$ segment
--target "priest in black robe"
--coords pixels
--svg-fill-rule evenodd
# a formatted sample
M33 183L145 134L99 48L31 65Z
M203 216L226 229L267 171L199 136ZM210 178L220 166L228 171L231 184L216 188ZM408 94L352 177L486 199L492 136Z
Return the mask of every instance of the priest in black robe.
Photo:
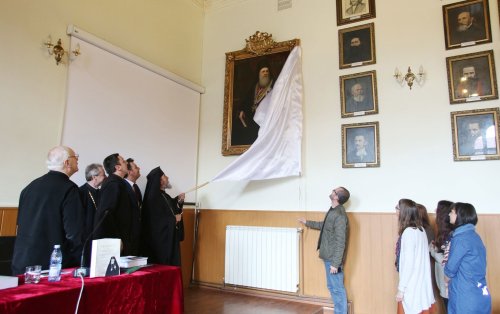
M49 172L41 177L36 179L23 189L20 196L17 223L17 236L14 249L12 264L12 270L14 275L25 273L25 267L32 265L41 265L43 269L48 269L50 258L54 245L59 244L63 255L62 268L78 266L82 248L82 237L83 221L82 216L83 210L78 188L76 184L70 180L70 176L78 171L78 156L70 147L58 146L49 151L47 158L47 165Z
M171 188L168 177L163 172L159 166L150 172L147 177L147 183L144 196L143 205L142 229L143 241L142 239L143 254L148 257L148 262L176 266L181 266L180 242L184 239L182 212L185 194L183 193L173 198L163 190Z
M91 248L90 242L94 228L94 219L99 203L99 189L106 177L103 166L94 162L86 167L85 172L86 183L79 187L80 194L82 201L84 211L83 224L84 222L83 234L82 238L84 242L84 257L86 266L90 266Z
M123 157L116 153L105 158L103 164L108 176L104 181L100 190L100 197L96 214L94 221L94 229L95 227L94 239L111 238L120 238L122 247L121 252L121 256L130 255L134 255L133 244L137 240L133 238L132 227L133 220L132 203L128 191L128 184L123 177L128 173L127 164Z
M255 80L247 91L242 96L240 111L237 116L238 122L233 122L233 126L231 138L231 145L251 145L257 138L259 129L259 125L253 120L257 109L263 100L272 89L274 85L274 76L271 70L271 66L267 59L262 59L257 66L257 74Z

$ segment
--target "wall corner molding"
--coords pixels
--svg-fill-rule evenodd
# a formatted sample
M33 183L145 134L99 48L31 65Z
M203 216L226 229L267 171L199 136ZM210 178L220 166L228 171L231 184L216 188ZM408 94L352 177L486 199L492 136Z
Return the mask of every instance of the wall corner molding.
M218 9L242 3L247 1L249 0L204 0L204 8L205 12ZM198 0L194 0L192 1L196 1Z

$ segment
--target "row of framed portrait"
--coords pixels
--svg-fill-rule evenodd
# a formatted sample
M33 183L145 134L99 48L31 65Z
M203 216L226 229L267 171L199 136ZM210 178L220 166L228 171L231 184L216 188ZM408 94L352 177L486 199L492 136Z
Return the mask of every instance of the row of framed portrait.
M463 111L451 112L451 122L453 149L453 156L455 161L483 160L496 160L500 159L500 144L499 135L500 131L499 108L489 108L487 109L482 109ZM341 124L342 148L342 168L355 168L380 167L379 122L365 122L367 123Z
M455 104L473 101L498 99L498 92L494 59L493 50L479 52L449 57L446 60L448 80L448 87L450 103ZM377 81L376 70L340 76L340 91L341 117L344 118L378 113Z
M498 108L451 112L453 147L454 161L500 159L499 149L499 127ZM447 57L446 61L450 104L455 104L483 100L498 99L495 64L492 50ZM445 38L445 46L447 50L492 42L488 0L467 0L443 6L443 19ZM379 139L379 123L375 122L342 124L342 167L349 168L380 167ZM341 117L345 118L378 113L377 79L375 70L340 76L340 89ZM339 68L343 69L376 63L374 22L349 28L339 29ZM337 26L368 19L375 18L375 0L337 0Z
M450 103L453 104L485 100L498 99L495 64L492 50L478 52L455 56L446 58ZM445 45L446 49L453 49L466 47L474 45L492 43L489 8L489 4L488 0L467 0L443 6L443 18L445 34Z
M460 48L492 42L489 8L489 4L488 0L467 0L442 6L445 38L445 47L447 50ZM363 25L341 29L339 29L338 33L339 47L339 68L343 69L357 66L373 64L376 63L375 36L374 22ZM337 0L337 24L342 25L368 19L375 18L375 0Z
M492 41L488 0L466 0L460 2L444 5L442 8L445 39L445 45L446 49L454 49L474 45L488 43ZM336 0L337 16L337 25L343 25L369 19L375 18L376 14L375 4L375 0ZM340 31L343 33L357 32L356 27ZM350 41L340 41L340 45L348 49ZM373 43L373 36L363 38L368 39ZM498 1L500 8L500 0Z

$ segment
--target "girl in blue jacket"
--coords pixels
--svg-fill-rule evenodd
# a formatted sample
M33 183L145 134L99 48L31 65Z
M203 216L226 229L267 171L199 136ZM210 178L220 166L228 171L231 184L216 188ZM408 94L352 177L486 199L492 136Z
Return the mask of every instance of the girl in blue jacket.
M445 274L449 279L449 293L448 314L463 313L474 314L491 313L491 296L487 287L486 278L486 250L481 239L475 230L475 226L478 220L475 209L472 204L464 203L455 203L451 205L450 222L454 227L451 243L448 261L444 269Z

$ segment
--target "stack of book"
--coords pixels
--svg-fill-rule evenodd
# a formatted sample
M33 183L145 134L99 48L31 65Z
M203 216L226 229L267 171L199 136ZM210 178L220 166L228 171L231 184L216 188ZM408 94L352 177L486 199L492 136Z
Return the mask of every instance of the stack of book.
M0 290L18 286L18 277L14 276L0 276Z
M147 265L147 257L133 256L121 256L119 260L119 264L120 268L127 268L145 266Z

